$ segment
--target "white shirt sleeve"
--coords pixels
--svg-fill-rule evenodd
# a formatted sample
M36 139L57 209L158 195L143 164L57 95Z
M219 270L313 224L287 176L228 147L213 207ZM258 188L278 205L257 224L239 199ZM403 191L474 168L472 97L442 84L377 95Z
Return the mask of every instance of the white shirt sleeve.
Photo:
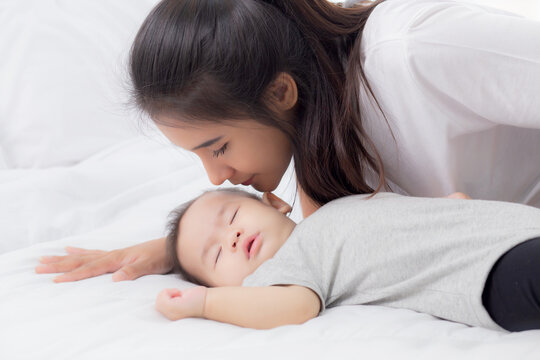
M540 207L540 164L538 160L540 152L540 23L514 14L464 1L438 0L387 0L378 6L370 16L362 36L362 57L365 74L384 113L384 118L369 96L361 92L360 96L363 125L384 162L386 177L406 193L415 196L444 196L456 191L466 192L474 198L518 202Z
M497 10L463 2L444 1L428 7L411 22L407 34L405 47L408 69L418 85L435 93L443 100L463 107L490 122L519 127L540 129L540 22Z

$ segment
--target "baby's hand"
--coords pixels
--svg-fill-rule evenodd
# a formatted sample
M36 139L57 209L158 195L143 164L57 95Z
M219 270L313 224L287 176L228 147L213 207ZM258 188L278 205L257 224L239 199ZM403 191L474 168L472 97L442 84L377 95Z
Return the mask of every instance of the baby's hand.
M177 289L164 289L158 294L155 305L156 309L170 320L177 320L192 317L203 317L203 314L207 288L203 286L198 286L181 291Z

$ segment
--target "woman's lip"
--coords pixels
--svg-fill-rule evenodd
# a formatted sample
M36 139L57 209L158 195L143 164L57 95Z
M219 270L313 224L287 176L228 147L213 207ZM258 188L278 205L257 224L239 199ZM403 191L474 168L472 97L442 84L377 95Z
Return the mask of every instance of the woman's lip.
M246 181L242 183L242 185L247 186L251 185L253 181L253 179L255 175L254 175Z

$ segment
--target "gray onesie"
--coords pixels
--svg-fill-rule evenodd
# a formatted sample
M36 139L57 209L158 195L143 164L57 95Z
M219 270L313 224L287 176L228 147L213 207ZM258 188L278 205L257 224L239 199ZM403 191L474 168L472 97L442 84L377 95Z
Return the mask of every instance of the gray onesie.
M404 308L431 314L438 317L471 325L502 330L492 319L482 305L481 297L486 279L495 262L506 252L519 243L540 236L540 209L518 204L491 201L415 198L388 193L381 193L372 198L362 195L350 196L330 202L296 226L288 240L275 255L244 280L243 286L266 286L284 284L302 285L311 289L320 297L322 312L325 308L339 305L370 304Z

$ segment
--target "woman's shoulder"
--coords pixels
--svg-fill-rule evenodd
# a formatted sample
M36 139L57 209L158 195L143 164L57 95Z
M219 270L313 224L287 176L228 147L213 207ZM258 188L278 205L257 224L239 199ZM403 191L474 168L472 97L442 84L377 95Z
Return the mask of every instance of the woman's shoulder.
M452 23L452 19L461 18L475 14L489 13L498 14L510 14L501 10L480 5L471 0L387 0L376 6L370 16L362 34L362 51L365 53L378 46L392 41L401 41L433 33L438 33L437 29L447 32Z
M376 6L369 17L363 32L362 39L362 48L365 50L372 48L380 44L403 38L408 32L417 17L435 6L440 6L441 0L387 0Z
M436 0L386 0L380 4L374 9L369 17L363 32L363 42L375 43L391 39L407 32L412 21L421 13L425 11L425 9L435 5L441 2Z

